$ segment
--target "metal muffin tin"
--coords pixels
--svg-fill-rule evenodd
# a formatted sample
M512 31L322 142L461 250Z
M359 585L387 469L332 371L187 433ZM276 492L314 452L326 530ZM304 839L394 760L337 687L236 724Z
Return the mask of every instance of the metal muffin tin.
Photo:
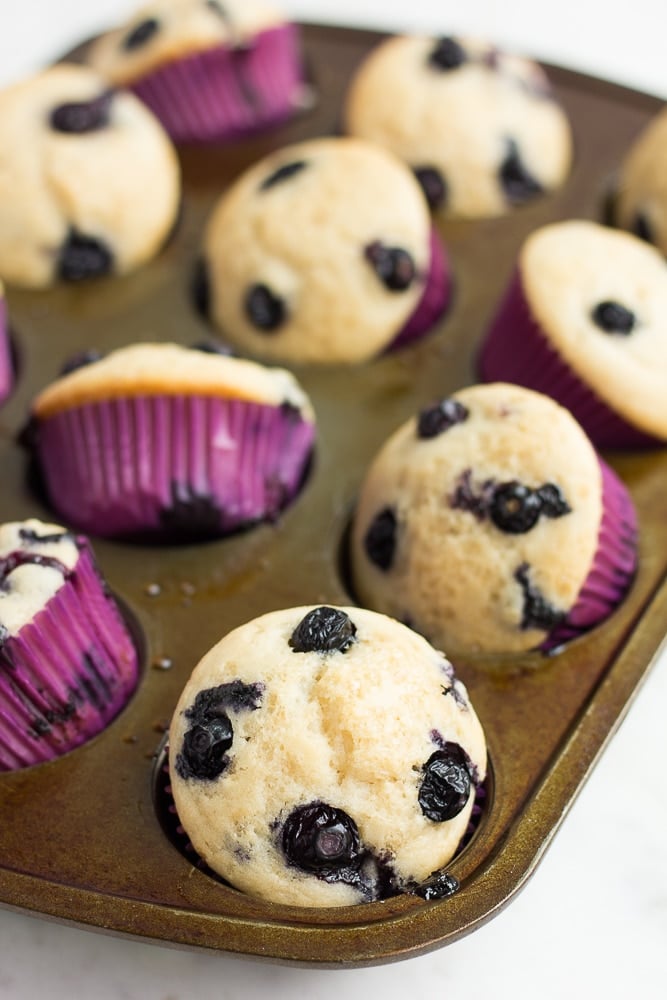
M498 220L449 222L441 228L451 256L456 291L449 313L434 333L409 349L356 368L294 369L313 401L320 426L316 457L304 491L278 521L227 539L187 546L144 546L92 539L100 566L135 627L144 665L137 692L120 716L92 742L50 763L0 776L0 903L120 934L298 964L361 966L394 960L442 946L477 928L507 904L528 879L658 654L667 625L667 521L663 515L667 451L605 455L631 490L640 517L640 569L630 596L608 621L555 656L456 657L488 738L491 774L485 811L474 838L449 867L462 885L457 895L432 903L408 896L356 907L318 910L270 905L229 889L192 865L176 848L160 824L153 794L165 730L181 689L199 657L229 629L263 612L299 604L351 603L341 575L341 544L364 470L385 437L419 408L473 381L477 345L510 275L520 243L532 229L552 220L579 217L603 220L616 169L636 133L662 105L657 99L550 66L550 78L573 123L577 153L573 172L563 189ZM294 140L336 132L349 75L380 35L356 30L304 26L304 42L318 96L317 105L286 127L223 148L183 147L184 205L178 229L158 259L132 276L40 292L7 291L20 368L17 388L0 413L0 515L4 521L32 516L58 520L29 482L26 454L15 441L35 393L56 376L65 358L88 347L104 350L141 340L201 341L210 332L191 306L190 281L204 222L217 196L242 169L271 150Z

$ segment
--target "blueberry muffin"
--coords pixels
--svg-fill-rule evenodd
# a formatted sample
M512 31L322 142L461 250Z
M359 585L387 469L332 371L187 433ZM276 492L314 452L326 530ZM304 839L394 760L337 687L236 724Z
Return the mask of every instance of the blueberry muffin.
M444 251L431 228L427 204L411 172L388 152L353 138L321 138L283 148L252 166L225 192L214 209L205 231L198 297L213 322L239 350L286 363L359 363L424 333L444 311L450 290Z
M310 102L310 91L305 83L297 28L273 4L253 0L154 0L143 5L125 24L101 36L89 49L88 62L114 86L128 87L152 109L175 141L216 141L276 125Z
M633 448L659 444L667 441L667 264L659 252L632 235L587 221L568 221L548 225L531 233L522 247L515 272L488 331L479 356L479 371L484 381L506 380L527 386L552 396L571 411L598 447Z
M151 113L131 94L114 94L97 74L84 67L62 64L0 91L0 278L15 285L38 288L60 281L76 282L96 276L132 271L158 253L173 228L180 203L180 171L176 155L166 134Z
M349 88L345 108L345 127L349 133L381 144L403 159L414 170L434 211L442 215L470 218L501 215L563 184L572 166L572 136L567 116L552 94L544 71L533 61L504 53L487 42L474 38L395 36L377 46L359 68Z
M138 673L137 653L127 628L101 576L88 541L58 526L33 519L0 525L0 771L15 770L52 759L84 743L103 730L127 702L136 685Z
M514 385L492 384L466 388L428 407L397 430L383 446L369 467L359 494L351 534L351 577L355 595L367 606L407 622L435 644L449 651L518 652L532 649L553 650L606 618L625 596L636 569L636 516L628 493L612 471L601 462L588 439L569 413L547 397Z
M202 658L187 682L174 713L169 734L171 787L178 816L196 851L208 866L238 889L273 902L305 906L338 906L372 901L402 892L416 892L429 899L449 894L456 888L456 880L444 871L467 829L477 786L485 778L486 754L484 734L463 686L445 657L400 623L360 608L299 607L267 614L230 632Z
M33 402L29 438L52 505L68 522L94 534L117 537L143 535L170 540L218 537L263 520L273 520L295 496L303 481L313 447L315 432L314 416L308 399L290 372L173 344L134 344L68 372L43 390Z
M657 246L667 256L667 106L662 111L653 118L634 143L621 167L616 200L617 219L620 225Z

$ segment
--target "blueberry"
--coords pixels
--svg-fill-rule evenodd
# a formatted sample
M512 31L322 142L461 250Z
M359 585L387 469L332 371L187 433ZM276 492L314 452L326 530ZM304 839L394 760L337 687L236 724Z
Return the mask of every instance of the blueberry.
M233 728L227 715L223 714L192 726L185 734L182 749L177 761L177 769L182 777L193 777L205 780L214 780L224 771L228 763L226 752L233 744Z
M548 483L541 486L535 491L541 502L541 513L546 516L552 518L557 518L571 512L571 508L559 487L552 483Z
M539 495L528 487L517 481L511 481L495 487L489 508L489 512L492 522L503 532L514 534L521 534L530 531L538 521L542 507Z
M206 260L201 256L196 262L194 268L191 285L191 293L193 302L198 313L207 321L210 317L211 298L210 291L210 279L208 267Z
M410 254L400 247L387 247L380 241L375 241L364 248L364 256L387 289L393 292L400 292L410 288L416 276L416 270L414 262Z
M531 175L521 159L517 143L511 139L507 141L507 153L498 170L499 180L510 204L520 204L543 193L543 189L539 182Z
M267 177L263 181L260 186L260 191L264 191L275 186L292 177L306 167L306 161L302 160L288 162L279 167Z
M348 650L354 641L356 633L356 627L345 612L334 608L324 606L315 609L307 614L295 629L288 642L294 652L332 652L336 651L344 653Z
M443 749L434 752L423 767L423 777L419 788L418 799L423 814L435 822L444 822L453 818L461 812L468 802L472 785L470 766L470 762L464 750L456 743L446 742Z
M285 821L282 833L282 849L289 863L301 870L335 878L336 872L353 869L359 866L363 856L360 850L360 838L356 823L346 812L321 802L317 801L295 808Z
M591 316L594 323L602 330L607 333L629 335L635 327L637 322L635 314L619 303L612 300L605 300L597 305L592 311Z
M61 280L69 282L76 282L109 274L113 268L113 254L104 242L94 237L88 236L71 229L68 234L67 238L60 250L57 263L57 275Z
M246 294L244 305L246 315L252 324L261 331L269 333L278 329L285 321L287 317L287 310L284 301L271 290L266 284L259 283L250 287Z
M442 37L437 41L435 46L431 51L428 57L428 64L433 68L440 71L450 71L458 68L468 60L464 49L456 39L449 37Z
M63 376L83 367L101 360L103 356L101 352L95 349L89 349L78 352L66 359L60 370L60 375Z
M456 400L447 398L429 408L422 410L418 417L417 424L417 434L420 439L428 439L437 436L457 424L464 422L470 413L465 406Z
M414 889L414 894L428 901L446 898L457 892L460 886L459 882L454 876L442 871L436 871L423 882Z
M443 206L447 201L448 193L447 184L441 172L433 167L423 166L414 168L414 174L422 189L428 204L431 210L436 210Z
M553 607L535 585L531 582L529 577L530 567L528 563L521 563L514 575L522 590L523 596L523 612L520 626L522 630L533 628L549 631L563 620L565 613Z
M157 18L152 17L144 20L134 27L123 39L121 43L123 49L127 51L132 51L143 46L149 42L160 29L160 24Z
M490 479L483 482L476 493L472 478L472 471L469 467L461 473L457 480L454 492L449 499L451 509L459 509L469 512L479 521L484 520L488 513L490 502L496 487L494 481Z
M232 746L234 734L232 724L225 709L229 708L237 712L255 710L261 705L263 687L259 684L247 684L241 681L233 681L198 693L192 706L185 711L185 716L191 724L185 734L182 748L176 759L176 770L183 779L213 780L220 776L229 764L227 752Z
M55 131L72 134L82 134L100 130L109 125L113 92L107 91L90 101L65 103L55 108L50 115L50 125Z
M368 529L364 538L364 547L367 555L371 562L383 571L389 570L393 563L396 545L397 523L395 511L390 507L385 507L375 516Z

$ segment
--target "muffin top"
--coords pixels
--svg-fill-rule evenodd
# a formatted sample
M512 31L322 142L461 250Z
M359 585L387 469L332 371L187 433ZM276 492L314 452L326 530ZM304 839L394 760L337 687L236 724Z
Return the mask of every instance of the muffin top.
M667 106L653 118L635 141L622 165L618 184L616 208L619 224L654 244L667 256Z
M200 857L238 889L280 903L308 906L335 906L366 902L404 891L412 891L449 863L467 827L477 786L485 777L486 764L485 736L465 691L445 657L404 625L364 609L323 607L294 608L269 613L232 631L204 656L187 682L174 713L169 734L171 786L179 818Z
M667 439L667 264L658 251L632 235L587 221L569 221L549 225L531 233L520 252L519 271L529 308L545 335L570 366L599 397L625 419L647 433Z
M8 637L17 635L23 626L32 621L64 583L69 571L73 569L79 559L79 549L73 535L61 526L42 522L36 518L18 522L11 522L0 525L0 646Z
M353 523L351 543L352 582L361 603L407 622L446 651L515 652L537 647L572 607L594 561L602 515L602 475L597 455L585 434L567 411L543 395L512 385L499 383L465 388L410 419L390 437L372 462L362 484Z
M0 274L7 283L41 288L58 280L74 281L103 274L128 272L155 255L173 227L180 200L180 168L171 143L157 120L133 95L109 92L107 83L86 67L60 64L0 92Z
M87 56L88 62L103 76L117 85L127 84L168 62L201 51L221 45L242 47L257 33L284 23L284 16L271 4L256 0L153 0L141 7L127 23L104 34L90 46Z
M263 357L298 363L348 363L366 361L388 348L416 307L425 284L430 258L430 219L424 196L410 171L391 154L368 143L352 138L321 138L283 148L251 167L221 196L206 229L203 251L208 276L210 317L239 349Z
M45 419L70 408L119 397L151 395L174 395L187 394L237 399L277 406L287 404L301 411L305 419L314 419L309 400L292 374L284 369L266 367L254 362L167 343L140 343L117 349L102 358L83 365L62 376L42 391L33 402L32 413L38 419Z
M414 169L433 208L449 216L473 217L499 215L563 183L571 168L572 140L568 117L552 97L545 73L535 62L499 51L495 46L475 38L439 38L401 35L390 38L376 47L361 65L350 86L345 107L346 131L387 147Z

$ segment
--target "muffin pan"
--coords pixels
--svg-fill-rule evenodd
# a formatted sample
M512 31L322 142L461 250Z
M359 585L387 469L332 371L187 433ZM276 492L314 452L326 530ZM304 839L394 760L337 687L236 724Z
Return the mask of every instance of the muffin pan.
M161 823L161 768L166 727L183 685L200 656L229 629L261 613L291 605L352 602L345 583L343 543L358 488L367 464L387 435L420 407L476 380L474 364L479 343L527 233L550 220L572 217L603 218L616 169L633 138L662 104L659 100L557 68L549 68L550 78L574 125L576 148L574 171L563 189L501 219L447 223L441 228L451 256L456 291L449 312L433 335L408 348L356 368L293 368L316 407L319 434L315 459L303 492L278 521L226 539L186 546L145 546L92 538L98 561L132 625L143 660L138 690L121 714L93 741L52 762L0 777L0 856L0 901L6 905L119 933L172 943L301 964L361 966L413 955L451 942L488 920L525 884L656 657L667 623L667 524L663 515L667 451L604 454L631 490L640 519L640 570L627 600L605 624L549 658L536 654L505 657L456 657L455 664L484 726L489 743L490 771L480 825L448 870L462 883L456 895L433 903L406 896L356 907L320 910L272 905L250 898L220 883L185 857ZM29 478L27 455L16 441L33 395L57 374L64 359L86 348L106 349L140 340L172 340L188 345L211 334L192 306L190 287L203 224L220 190L247 165L281 144L337 130L346 80L379 34L335 28L304 26L304 41L319 100L314 108L278 130L223 148L183 147L184 201L180 226L157 260L132 276L37 293L7 290L19 370L16 389L0 412L1 519L56 518Z

